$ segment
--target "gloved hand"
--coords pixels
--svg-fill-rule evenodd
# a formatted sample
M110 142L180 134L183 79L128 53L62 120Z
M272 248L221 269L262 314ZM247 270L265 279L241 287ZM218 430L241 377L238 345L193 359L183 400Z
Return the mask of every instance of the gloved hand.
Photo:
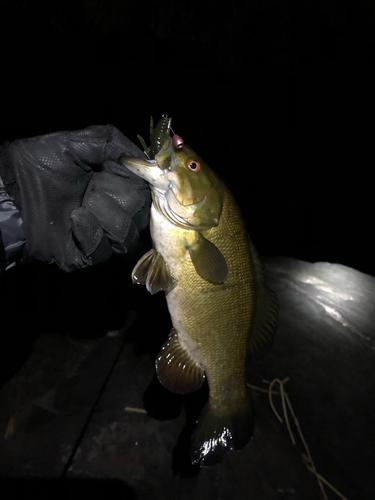
M63 270L68 271L106 261L114 253L124 253L132 249L138 241L138 232L146 227L149 220L150 192L146 183L116 161L123 155L144 157L143 152L114 127L108 126L92 126L79 131L59 132L27 139L16 140L3 147L0 174L7 192L12 198L22 217L26 242L24 256L58 264Z

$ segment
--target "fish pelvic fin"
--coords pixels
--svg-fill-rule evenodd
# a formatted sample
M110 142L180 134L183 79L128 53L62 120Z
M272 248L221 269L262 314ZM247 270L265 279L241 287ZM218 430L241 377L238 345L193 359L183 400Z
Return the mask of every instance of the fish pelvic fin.
M215 408L209 402L203 410L198 420L192 437L191 448L191 459L193 464L198 464L202 467L213 466L221 462L229 451L233 449L242 450L253 435L254 421L252 405L250 397L250 393L248 393L248 397L242 404L233 410L229 409Z
M201 234L197 232L198 236L194 245L188 247L189 252L191 259L196 271L201 277L214 283L221 283L225 282L228 276L228 269L227 264L223 255L218 248Z
M161 384L170 391L181 394L184 394L198 390L203 385L205 378L205 374L203 368L197 363L193 359L190 354L180 343L176 330L173 328L169 337L163 346L156 359L155 363L157 376Z
M167 291L173 288L173 287L177 281L172 275L161 254L152 249L142 256L137 263L132 272L132 277L133 283L146 285L147 290L152 294L154 294L160 291Z

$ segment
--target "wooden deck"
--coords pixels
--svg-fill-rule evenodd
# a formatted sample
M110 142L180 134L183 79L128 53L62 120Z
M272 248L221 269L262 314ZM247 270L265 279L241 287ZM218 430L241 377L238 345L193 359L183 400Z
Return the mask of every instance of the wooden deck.
M288 390L318 468L324 466L325 470L319 470L342 494L355 491L355 471L351 470L352 478L340 471L340 456L347 447L354 448L354 443L346 443L339 425L334 436L330 427L334 414L327 419L327 409L340 416L343 430L347 425L345 411L341 406L339 394L336 402L327 401L325 409L314 407L314 401L321 405L321 397L315 395L326 390L321 380L333 383L327 375L331 368L326 366L322 375L308 373L312 360L306 357L305 343L299 348L300 356L286 353L297 330L300 293L283 282L283 278L275 272L271 280L282 305L287 301L290 305L289 313L281 312L278 338L272 352L249 370L249 382L263 390L253 390L257 419L253 440L240 452L230 452L223 463L213 468L201 469L190 464L188 452L189 436L205 396L204 390L185 397L176 396L163 389L156 380L154 371L155 339L146 342L145 331L151 336L169 317L162 312L144 310L144 304L127 312L122 327L94 338L46 330L35 336L30 355L25 362L5 384L0 393L0 468L2 485L11 489L14 498L26 498L35 493L41 498L73 498L86 493L95 498L111 498L118 495L136 499L255 499L263 500L284 499L318 500L321 496L316 479L303 463L301 442L293 445L285 426L278 421L271 408L263 379L290 377ZM318 437L322 429L330 433L324 443ZM282 413L281 400L275 396L276 409ZM327 499L339 498L327 488ZM332 460L331 452L335 445L337 456ZM361 362L368 363L365 355ZM364 416L363 425L369 424Z

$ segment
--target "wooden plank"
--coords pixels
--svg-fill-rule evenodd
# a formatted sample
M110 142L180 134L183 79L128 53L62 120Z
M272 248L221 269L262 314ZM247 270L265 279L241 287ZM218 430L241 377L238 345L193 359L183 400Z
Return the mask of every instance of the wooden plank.
M57 477L61 475L107 376L122 345L122 338L118 336L106 336L97 340L74 340L68 336L54 334L40 336L35 343L33 353L25 364L13 378L5 385L0 393L0 468L2 476L11 477L24 476Z

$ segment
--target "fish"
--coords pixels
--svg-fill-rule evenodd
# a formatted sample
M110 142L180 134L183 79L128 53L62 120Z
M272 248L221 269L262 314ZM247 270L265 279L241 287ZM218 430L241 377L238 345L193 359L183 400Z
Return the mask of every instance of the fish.
M251 394L245 380L245 367L247 360L265 353L272 342L277 324L278 304L276 295L265 286L263 267L247 232L243 217L234 197L224 182L178 135L173 133L165 142L152 159L121 157L122 164L149 183L152 195L150 227L153 248L140 258L132 272L133 283L145 285L151 294L164 291L173 327L155 362L157 376L161 384L172 392L183 394L198 390L207 381L209 389L208 400L196 423L190 443L191 462L200 466L214 466L223 460L229 450L244 448L253 435L254 415Z

